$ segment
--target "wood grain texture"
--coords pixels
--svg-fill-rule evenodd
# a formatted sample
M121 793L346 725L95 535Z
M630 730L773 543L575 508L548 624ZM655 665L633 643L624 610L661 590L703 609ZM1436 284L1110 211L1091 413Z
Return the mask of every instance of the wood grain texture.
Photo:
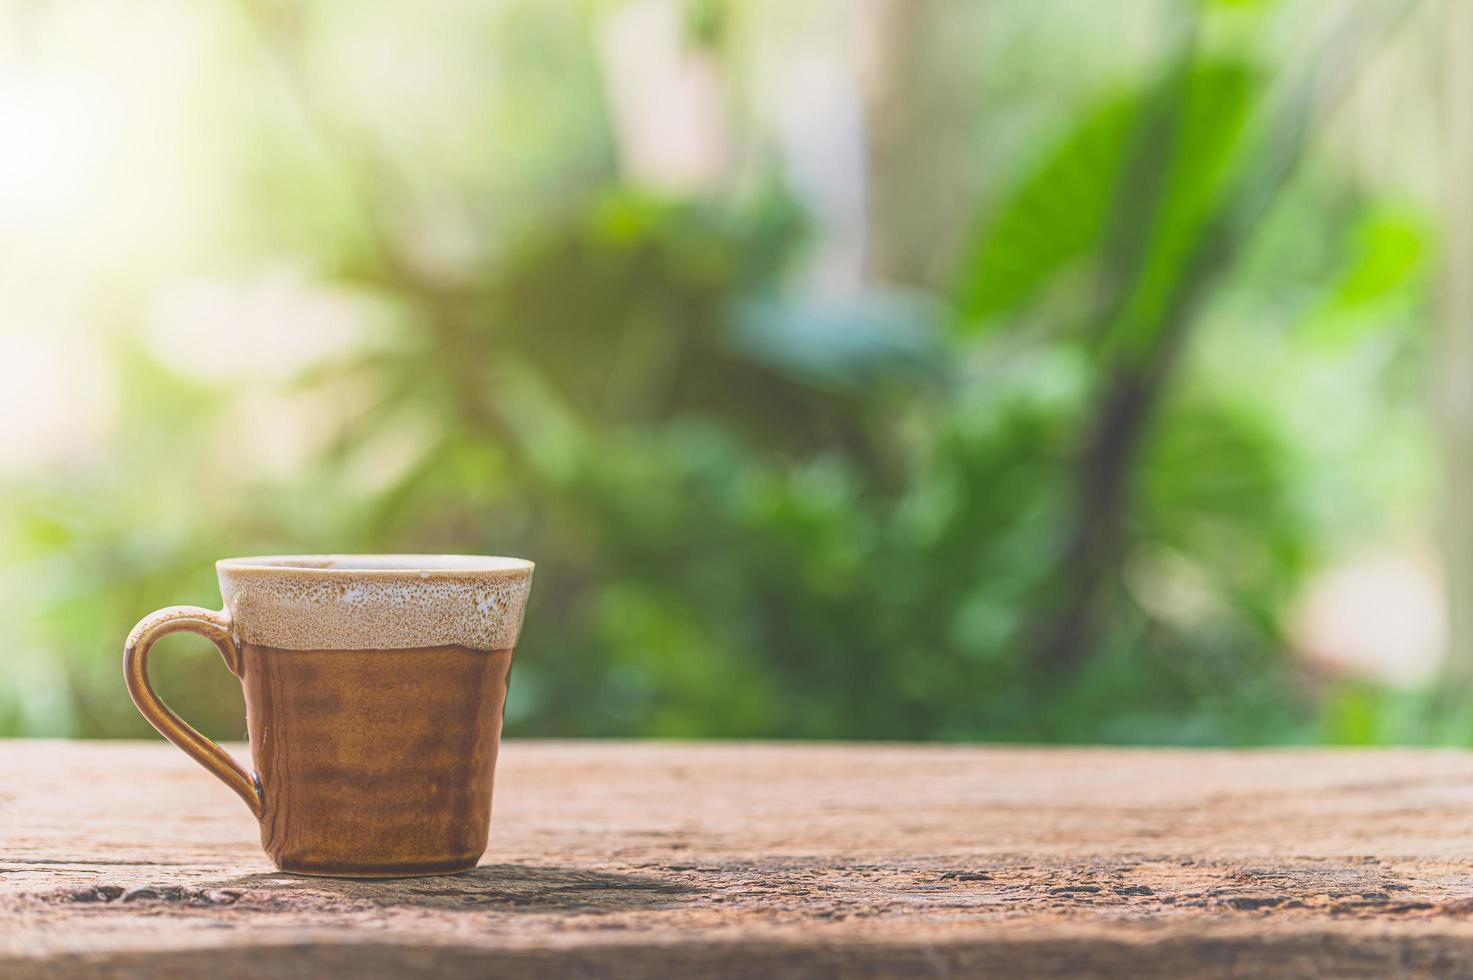
M1473 975L1473 755L1438 751L1200 751L938 747L511 742L502 747L490 848L479 869L460 876L370 882L296 877L275 871L259 848L255 822L241 803L176 750L163 744L0 742L0 977L322 976L764 976L1293 976Z

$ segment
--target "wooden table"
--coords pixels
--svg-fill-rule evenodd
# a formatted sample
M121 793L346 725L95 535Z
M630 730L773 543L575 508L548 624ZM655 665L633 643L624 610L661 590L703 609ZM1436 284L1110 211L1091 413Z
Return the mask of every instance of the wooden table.
M274 871L258 849L256 825L238 799L164 743L75 743L0 741L0 976L174 977L627 976L1058 976L1473 975L1473 754L1435 751L1220 751L583 742L507 744L498 778L491 848L481 868L461 876L374 882L295 877Z

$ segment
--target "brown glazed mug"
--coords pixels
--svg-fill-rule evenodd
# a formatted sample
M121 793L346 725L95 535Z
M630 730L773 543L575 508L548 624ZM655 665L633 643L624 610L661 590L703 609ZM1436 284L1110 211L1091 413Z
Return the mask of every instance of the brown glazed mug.
M474 867L488 844L493 778L511 661L531 583L532 562L500 557L387 555L229 558L216 564L224 611L176 605L143 618L125 642L124 671L129 693L144 717L168 739L233 789L259 819L264 850L282 871L365 878L452 873ZM209 638L242 684L254 772L247 773L232 756L188 725L155 694L147 675L147 655L158 638L182 630Z

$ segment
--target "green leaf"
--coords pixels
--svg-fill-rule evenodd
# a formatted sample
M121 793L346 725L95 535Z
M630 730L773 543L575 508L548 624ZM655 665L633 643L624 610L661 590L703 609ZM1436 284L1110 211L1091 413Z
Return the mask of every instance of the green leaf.
M1211 61L1194 66L1187 76L1175 125L1159 146L1144 147L1142 151L1169 155L1166 180L1145 259L1124 310L1110 330L1109 341L1139 352L1154 343L1172 295L1181 287L1181 275L1192 268L1190 257L1200 244L1208 223L1223 204L1223 194L1231 192L1231 178L1242 158L1246 126L1256 109L1263 89L1258 74L1246 64L1235 61Z
M1167 407L1136 471L1136 497L1131 521L1137 540L1163 546L1212 570L1214 589L1265 615L1272 601L1283 601L1305 564L1310 534L1294 485L1294 459L1269 413L1247 393L1221 393L1182 386Z
M1237 59L1218 59L1191 66L1184 77L1176 73L1164 75L1157 85L1184 85L1171 126L1143 127L1145 105L1158 101L1162 93L1143 89L1096 104L1017 186L964 264L958 302L961 330L974 331L994 321L1023 315L1070 272L1103 259L1111 221L1150 221L1146 254L1133 281L1126 284L1123 312L1111 325L1112 340L1145 345L1154 335L1164 308L1238 161L1244 133L1262 89L1257 71ZM1127 162L1135 153L1165 156L1165 187L1124 187L1131 174ZM1154 208L1149 195L1160 193L1161 199Z
M1362 306L1385 297L1413 278L1423 267L1427 252L1428 233L1420 214L1406 210L1386 208L1374 211L1366 216L1356 235L1355 256L1333 297L1334 305L1341 308Z
M1393 311L1420 300L1422 277L1427 268L1430 234L1423 216L1414 209L1387 206L1371 210L1361 217L1352 234L1345 272L1331 286L1323 300L1311 313L1303 327L1303 335L1313 343L1332 349L1340 349L1359 340L1368 333L1405 323L1405 313L1399 316Z
M1110 98L1082 112L1076 125L1030 170L996 212L996 217L963 263L957 301L961 330L974 331L1003 314L1017 314L1033 303L1064 272L1090 255L1097 245L1106 222L1139 100L1134 96Z

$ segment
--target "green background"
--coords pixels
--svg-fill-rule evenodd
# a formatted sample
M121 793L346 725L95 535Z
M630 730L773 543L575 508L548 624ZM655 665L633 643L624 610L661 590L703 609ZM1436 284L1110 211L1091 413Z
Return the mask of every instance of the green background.
M6 3L0 93L41 92L33 193L0 217L10 349L60 351L62 382L24 388L28 361L14 358L5 426L22 434L73 403L101 405L86 436L56 435L0 469L0 735L152 737L122 691L119 648L133 621L162 604L219 605L212 560L238 554L413 551L512 554L539 562L508 709L509 734L1226 743L1465 740L1433 674L1405 683L1308 655L1294 628L1313 583L1366 551L1436 552L1442 465L1430 390L1440 358L1435 320L1444 216L1427 161L1439 158L1437 4L954 2L872 4L675 2L676 52L715 91L720 161L706 173L666 179L635 164L630 125L680 114L648 91L628 123L613 37L641 11L620 3ZM240 695L207 643L182 637L160 645L158 687L201 730L239 738ZM838 108L801 114L803 81L837 71ZM856 163L863 199L845 211L841 168L804 141ZM99 143L61 158L80 113ZM822 270L848 249L863 255L836 284Z

